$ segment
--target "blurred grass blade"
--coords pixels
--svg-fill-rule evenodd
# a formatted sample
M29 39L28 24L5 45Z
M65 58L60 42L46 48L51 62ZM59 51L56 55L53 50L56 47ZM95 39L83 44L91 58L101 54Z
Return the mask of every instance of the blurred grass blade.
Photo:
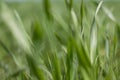
M91 68L91 64L87 54L87 52L83 44L80 42L80 44L78 44L74 41L75 48L76 50L79 63L79 65L83 67L83 68L87 70L89 68ZM80 46L79 47L79 45L80 45Z
M102 7L103 1L100 1L100 2L97 7L95 14L95 18L96 17L101 7Z
M7 77L6 79L10 79L18 76L25 71L23 70L25 69L21 69L17 71Z
M3 48L11 58L13 55L4 44L0 39L0 46L4 47Z
M114 22L116 22L116 20L113 14L112 14L110 10L105 7L102 7L103 10L108 17Z
M20 80L31 80L29 76L24 72L23 71L20 75Z
M74 10L72 8L71 10L71 14L74 26L75 26L75 30L79 29L77 28L78 26L78 20Z
M74 43L75 45L76 50L77 54L78 61L79 65L79 69L82 76L84 80L94 80L90 78L92 77L88 74L90 74L89 71L91 69L92 69L92 68L89 57L88 56L85 48L83 44L81 42L80 44ZM79 45L80 45L80 46L79 47ZM91 71L92 71L92 70L91 70Z
M32 38L33 42L40 41L42 40L43 36L43 32L44 32L40 23L38 20L34 20L34 21L31 27L32 27L32 33L33 31L32 36Z
M8 27L11 31L13 35L17 41L18 43L21 47L21 49L22 47L25 51L30 52L30 40L25 30L23 25L20 21L20 19L18 15L15 17L15 14L4 4L2 4L1 13L2 20L6 23Z
M67 32L68 30L68 26L64 19L60 14L56 13L55 12L53 16L55 20L63 29L64 30Z
M106 56L109 61L109 59L110 54L109 56L110 51L109 48L110 50L109 39L107 37L106 40L104 41L106 41L105 45L106 49L105 47L106 51Z
M52 73L48 71L48 69L44 66L40 66L40 67L48 76L50 80L54 80L53 79Z
M83 29L84 31L83 23L84 11L84 4L83 0L81 2L80 12L80 16L81 20L80 18L81 30L81 35L83 38L84 33L83 35L84 32Z
M51 19L52 18L51 9L50 0L43 0L43 4L45 12L46 15L48 19Z
M91 33L91 35L90 39L91 37L90 41L91 39L90 44L90 58L92 65L94 63L95 55L96 55L95 52L96 54L97 41L97 28L95 26Z
M13 60L18 67L21 68L22 68L22 66L14 55L6 46L7 45L3 45L5 44L1 41L0 42L0 46L2 46L2 47L6 52Z
M57 53L53 54L53 63L52 61L53 69L53 73L52 71L54 78L54 80L62 80L61 69L59 60L56 54Z
M116 22L116 20L114 16L108 8L104 6L102 6L102 9L108 18L109 18L114 22ZM95 5L98 5L98 3L94 2Z
M43 72L41 68L39 68L32 56L28 55L26 55L27 61L30 69L30 73L31 71L33 75L36 76L37 79L40 80L45 80L45 77Z
M73 63L74 55L75 55L73 50L74 50L73 44L74 45L72 40L71 40L68 45L67 52L67 71L66 80L74 80L74 72L73 74L74 67L73 69L74 65Z
M81 72L84 80L92 80L88 74L85 69L81 68Z
M97 14L100 9L102 5L103 1L101 1L98 5L98 6L95 13L92 23L90 33L90 58L92 65L94 62L96 54L97 42L97 26L95 26L95 19L97 15Z
M55 36L58 41L63 45L65 44L65 42L59 34L55 33Z
M73 4L73 0L65 0L66 5L69 10L71 11Z

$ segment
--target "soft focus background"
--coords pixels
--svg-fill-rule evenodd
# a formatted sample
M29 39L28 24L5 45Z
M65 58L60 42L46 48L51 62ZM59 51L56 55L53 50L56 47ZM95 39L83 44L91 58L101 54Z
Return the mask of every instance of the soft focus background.
M120 0L0 0L0 80L120 80L120 58L119 60L120 54L120 14Z

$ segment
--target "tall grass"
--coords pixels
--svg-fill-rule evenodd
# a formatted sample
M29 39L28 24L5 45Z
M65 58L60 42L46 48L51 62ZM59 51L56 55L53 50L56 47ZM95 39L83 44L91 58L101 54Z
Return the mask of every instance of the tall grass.
M0 57L1 58L0 63L0 74L1 80L119 80L120 78L119 73L120 75L119 60L119 44L120 34L119 36L120 28L118 22L114 16L108 8L104 5L104 1L96 2L90 2L91 8L84 0L80 1L80 5L76 9L75 4L76 4L74 0L65 0L64 5L65 10L64 14L57 11L53 6L51 0L43 0L42 6L43 5L40 18L36 15L36 17L29 18L31 26L25 26L28 22L24 23L24 18L22 18L17 10L14 10L7 5L1 1L1 9L0 13L1 17L0 21L1 29L4 30L0 32L2 34L0 37L0 51L1 49L0 56L4 53L4 57Z

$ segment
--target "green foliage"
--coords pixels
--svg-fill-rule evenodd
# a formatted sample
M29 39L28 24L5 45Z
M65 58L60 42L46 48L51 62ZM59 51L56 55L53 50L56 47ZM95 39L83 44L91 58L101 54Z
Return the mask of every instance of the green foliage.
M77 4L75 0L66 0L60 4L63 6L61 8L59 4L49 1L51 0L43 0L43 3L27 3L21 8L22 3L10 3L6 4L2 2L0 4L0 43L0 76L1 80L120 80L120 75L119 77L120 71L119 65L120 61L119 58L120 56L119 51L120 45L119 40L120 42L120 28L119 24L117 20L114 16L110 9L107 8L106 3L103 6L103 1L97 2L90 2L88 3L83 1L77 1L81 4ZM37 10L32 9L33 5L34 5Z

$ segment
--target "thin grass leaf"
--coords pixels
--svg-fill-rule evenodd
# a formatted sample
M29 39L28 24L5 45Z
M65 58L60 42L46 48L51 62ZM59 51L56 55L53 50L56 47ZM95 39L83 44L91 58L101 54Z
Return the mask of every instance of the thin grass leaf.
M114 53L116 56L117 51L118 43L116 32L114 35L114 41L113 39L114 47Z
M95 13L92 23L90 33L90 58L92 65L94 62L96 54L97 42L97 27L95 25L95 19L97 15L97 14L100 9L102 5L103 1L101 1L98 5L98 6Z
M15 11L16 15L15 17L15 14L4 4L2 4L1 13L2 20L6 23L8 27L17 41L18 43L21 47L22 48L26 51L29 52L31 52L30 47L30 43L31 45L30 39L27 34L22 23L21 22L20 18L16 12Z
M45 23L44 21L44 26L43 26L46 36L48 40L47 41L49 42L50 46L50 50L53 52L55 52L57 44L56 46L56 39L54 33L54 24L55 23L46 21Z
M46 15L48 19L52 19L51 9L50 0L43 0L43 4L45 12Z
M105 13L108 17L109 18L114 22L116 23L116 20L114 16L111 12L110 10L103 6L102 8Z
M110 51L109 48L110 50L109 39L107 37L106 39L105 42L106 40L105 45L105 50L106 48L105 52L106 50L106 56L109 61L110 53L109 55Z
M114 53L116 56L117 52L118 45L119 41L118 43L120 37L119 36L119 30L120 32L119 26L120 25L116 24L114 34Z
M60 36L56 33L55 32L55 36L57 39L61 44L65 44L65 43L61 37L62 36Z
M22 72L20 75L20 80L31 80L27 75L25 72Z
M33 34L32 33L32 38L33 42L40 41L42 40L43 36L43 30L39 21L37 20L35 20L32 25L31 27Z
M17 71L7 77L6 79L10 79L16 77L18 77L24 70L25 69L21 69Z
M13 60L18 67L21 68L22 68L22 66L15 56L5 45L1 40L0 43L0 47L1 45L6 52Z
M68 52L67 55L67 64L66 62L67 66L67 71L66 76L66 80L74 80L73 66L73 61L74 55L75 55L73 50L74 50L73 44L74 45L72 40L71 40L68 45L67 52Z
M67 32L68 32L68 26L63 17L59 14L54 12L54 16L53 14L54 19L63 29L64 30Z
M40 66L40 67L48 76L50 80L53 80L53 77L51 72L49 71L48 70L45 66Z
M100 2L97 7L95 14L95 18L96 17L103 3L103 1L100 1Z
M112 20L112 21L116 23L116 19L115 18L111 11L106 7L104 6L102 6L102 9L108 18ZM95 5L98 5L98 3L94 2Z
M65 0L66 5L69 10L71 11L73 4L73 0Z
M34 77L35 75L37 79L40 80L45 80L45 77L43 72L41 68L39 68L32 56L28 55L26 55L27 60L30 70L34 75Z
M82 32L81 36L83 37L83 31L84 33L83 29L84 31L83 22L84 10L84 5L83 0L81 1L80 14L81 20L80 18L81 30L81 34Z
M91 80L91 78L88 74L85 69L81 68L81 72L84 80Z
M54 80L62 80L61 70L60 65L59 58L58 60L57 54L53 54L53 62L52 63L53 67L53 71L52 72Z
M80 67L81 65L85 70L89 70L87 69L91 68L91 64L89 59L87 55L87 52L83 44L81 43L77 44L75 41L74 44L76 51L79 63ZM79 45L80 45L80 46L79 47Z
M0 39L0 46L4 47L3 48L7 53L11 58L13 54L11 53L2 41Z
M78 28L78 20L74 10L72 8L71 10L71 15L75 29L76 31Z

